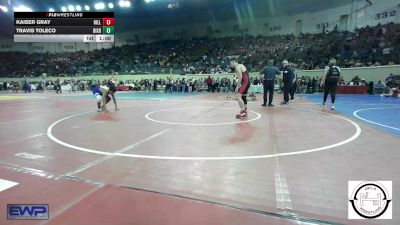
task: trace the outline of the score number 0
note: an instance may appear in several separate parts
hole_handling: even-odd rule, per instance
[[[114,18],[103,18],[103,26],[114,26]]]

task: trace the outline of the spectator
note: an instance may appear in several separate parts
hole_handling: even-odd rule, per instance
[[[387,89],[385,84],[380,80],[379,80],[377,84],[374,85],[374,94],[384,94],[386,93],[386,89]]]
[[[391,86],[395,87],[396,85],[396,76],[395,76],[391,73],[385,80],[386,84],[388,87],[393,87]]]
[[[356,77],[352,78],[351,83],[352,81],[353,85],[360,85],[361,80],[358,76],[354,76]]]

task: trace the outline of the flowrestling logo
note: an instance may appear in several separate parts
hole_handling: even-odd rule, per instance
[[[348,219],[392,219],[392,181],[348,181],[348,192],[349,196],[348,209]]]

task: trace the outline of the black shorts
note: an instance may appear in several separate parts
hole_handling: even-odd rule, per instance
[[[338,84],[325,84],[324,91],[326,93],[336,93],[337,85]]]

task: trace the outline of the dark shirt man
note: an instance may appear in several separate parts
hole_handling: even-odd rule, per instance
[[[336,64],[336,59],[332,58],[329,62],[329,66],[325,69],[325,85],[324,90],[323,105],[325,106],[326,101],[329,94],[331,95],[331,110],[334,110],[335,99],[336,95],[336,91],[340,78],[341,74],[340,69]]]
[[[290,100],[294,100],[294,96],[296,92],[298,86],[297,73],[295,69],[294,70],[294,76],[295,74],[294,81],[292,87],[290,91]]]
[[[386,86],[380,79],[377,84],[373,85],[373,93],[378,94],[385,94],[386,90]]]
[[[390,74],[385,80],[387,86],[390,88],[396,87],[396,76],[395,76],[392,74]]]
[[[282,104],[288,104],[289,102],[289,94],[293,84],[295,77],[294,70],[289,66],[289,62],[286,60],[284,60],[283,63],[283,78],[282,80],[284,85],[283,89],[284,95],[284,102],[283,100]]]
[[[60,79],[57,79],[56,82],[56,91],[57,95],[58,93],[62,93],[61,84],[61,83]]]
[[[264,101],[262,106],[266,106],[267,99],[268,97],[268,106],[273,106],[272,101],[273,101],[274,87],[275,80],[277,75],[279,75],[281,73],[277,67],[273,66],[273,60],[269,60],[268,63],[269,64],[260,71],[260,75],[263,75],[263,81],[264,97]],[[269,93],[269,99],[268,96],[268,91]]]
[[[157,89],[157,81],[158,80],[154,79],[153,86],[153,91],[156,91]]]
[[[355,76],[352,80],[351,82],[353,82],[353,85],[360,85],[361,79],[357,76]]]
[[[209,76],[206,80],[207,85],[208,87],[207,91],[210,92],[212,91],[213,78],[212,80],[211,76]]]

